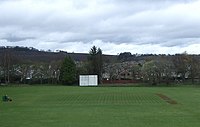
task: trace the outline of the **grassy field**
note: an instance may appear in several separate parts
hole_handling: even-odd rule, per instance
[[[0,87],[0,95],[8,94],[14,100],[11,102],[0,102],[0,126],[3,127],[200,127],[200,87],[78,87],[56,86],[28,86],[26,87]],[[177,104],[170,104],[164,99],[158,96],[157,94],[161,94],[177,102]]]

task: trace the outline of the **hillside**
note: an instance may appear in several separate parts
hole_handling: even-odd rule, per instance
[[[69,56],[76,61],[86,61],[89,55],[90,54],[84,53],[70,53],[63,51],[56,52],[46,51],[40,51],[36,49],[31,47],[32,48],[24,47],[0,47],[0,57],[2,58],[6,56],[4,55],[9,55],[11,57],[15,59],[17,59],[21,61],[38,62],[45,62],[57,61],[62,60],[65,56]],[[104,61],[113,60],[117,58],[117,56],[111,55],[103,55]]]

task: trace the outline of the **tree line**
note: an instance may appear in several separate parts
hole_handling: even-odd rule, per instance
[[[128,52],[121,53],[115,57],[111,57],[109,56],[106,60],[103,56],[102,50],[94,45],[89,51],[86,60],[76,60],[72,57],[71,57],[65,52],[61,52],[62,55],[55,55],[60,57],[54,60],[54,58],[47,62],[40,60],[28,59],[22,58],[16,55],[10,48],[2,47],[0,49],[0,82],[7,84],[11,83],[22,84],[65,84],[69,85],[78,84],[79,75],[92,74],[98,75],[98,81],[100,84],[104,80],[134,80],[152,85],[179,83],[191,82],[192,83],[200,83],[200,55],[191,55],[186,53],[171,55],[159,54],[161,55],[151,54],[132,54]],[[26,52],[30,50],[40,56],[40,51],[34,48],[24,48],[16,47],[15,50]],[[120,77],[121,72],[128,72],[128,79],[125,74]],[[54,53],[50,53],[50,57],[51,55]],[[126,65],[123,64],[125,61]]]

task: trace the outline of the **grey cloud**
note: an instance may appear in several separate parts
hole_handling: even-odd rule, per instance
[[[24,38],[16,37],[10,37],[6,38],[1,38],[4,39],[10,42],[16,42],[23,41],[31,39],[36,39],[33,37],[28,37]]]
[[[26,0],[20,0],[16,1],[12,0],[6,1],[0,1],[0,16],[2,20],[0,20],[0,35],[2,34],[7,35],[12,34],[12,36],[0,36],[0,38],[12,42],[25,41],[23,40],[31,39],[42,42],[48,42],[48,41],[60,43],[78,42],[89,43],[95,40],[100,40],[107,42],[118,44],[123,43],[135,44],[139,45],[146,44],[158,44],[169,47],[178,46],[184,46],[193,43],[199,43],[200,34],[199,29],[200,16],[199,15],[200,9],[193,9],[194,4],[200,5],[200,2],[196,0],[122,0],[76,0],[78,1],[68,0],[69,2],[62,0],[55,1],[51,0],[43,0],[45,1],[38,0],[26,2]],[[3,29],[6,27],[13,28],[11,29]],[[185,5],[189,5],[186,8]]]
[[[3,36],[5,37],[0,37],[1,40],[7,40],[9,42],[16,42],[23,41],[31,39],[37,39],[34,37],[21,37],[10,34],[6,35]]]

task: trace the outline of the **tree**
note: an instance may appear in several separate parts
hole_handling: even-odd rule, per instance
[[[50,83],[51,81],[51,84],[57,84],[59,80],[60,70],[61,66],[60,68],[61,64],[62,61],[58,60],[60,61],[51,61],[51,64],[50,62],[48,73],[50,73],[49,77],[50,75],[49,80],[52,80],[47,82]]]
[[[186,77],[186,73],[189,71],[190,65],[189,63],[190,59],[189,55],[188,55],[185,53],[181,54],[176,54],[173,58],[173,62],[176,69],[176,71],[177,75],[181,77],[182,81],[184,82]]]
[[[140,79],[141,77],[141,70],[142,66],[140,64],[136,64],[132,66],[131,70],[133,79],[136,80]]]
[[[76,66],[77,80],[79,77],[79,75],[83,75],[88,74],[88,70],[87,69],[89,65],[88,66],[88,62],[78,62],[77,61]]]
[[[120,53],[118,56],[118,60],[122,61],[126,61],[131,60],[131,58],[133,55],[129,52],[123,52],[125,53]]]
[[[151,84],[152,85],[157,85],[159,79],[158,75],[157,71],[158,73],[158,67],[157,69],[156,61],[152,60],[153,61],[146,62],[143,66],[142,68],[143,80]]]
[[[172,80],[174,78],[175,68],[173,63],[171,59],[167,57],[158,57],[156,61],[157,70],[159,71],[157,71],[158,75],[158,79],[159,83],[163,82],[167,84],[169,84]]]
[[[157,59],[153,60],[150,61],[145,63],[142,67],[142,72],[144,81],[148,81],[147,82],[152,84],[153,85],[159,84],[160,83],[164,83],[169,84],[172,80],[174,77],[175,70],[174,65],[171,59],[167,57],[158,57]]]
[[[102,55],[102,51],[99,47],[97,50],[97,47],[93,46],[89,52],[89,56],[88,58],[89,64],[88,69],[90,74],[93,74],[98,75],[98,80],[100,83],[102,78],[103,62]]]
[[[13,52],[12,54],[12,50],[8,48],[9,49],[4,49],[3,52],[3,56],[2,60],[4,73],[4,79],[5,83],[8,83],[8,85],[11,81],[11,71],[12,73],[14,63],[18,63],[17,62],[15,58]]]
[[[192,83],[195,83],[195,79],[198,78],[199,78],[200,70],[200,65],[199,67],[200,63],[200,62],[199,58],[193,55],[187,57],[190,57],[188,58],[189,60],[189,65],[188,69],[189,67],[190,77],[192,81]]]
[[[76,67],[75,62],[70,58],[72,57],[65,57],[65,58],[61,66],[60,79],[62,83],[62,84],[73,85],[71,84],[75,83],[76,79]]]
[[[18,66],[17,64],[15,68],[15,72],[19,77],[20,75],[20,81],[18,82],[22,83],[25,83],[25,81],[27,74],[29,65],[27,64],[18,64]]]

